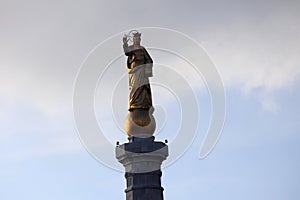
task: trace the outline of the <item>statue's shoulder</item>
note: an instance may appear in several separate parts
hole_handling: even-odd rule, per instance
[[[141,50],[145,52],[147,52],[147,49],[143,46],[141,46],[140,49]]]
[[[146,51],[146,48],[143,46],[141,46],[141,49],[145,51]]]

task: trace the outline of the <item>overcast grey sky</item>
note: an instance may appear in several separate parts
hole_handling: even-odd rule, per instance
[[[153,1],[149,2],[133,1],[108,2],[96,1],[62,1],[58,2],[42,1],[1,1],[1,35],[0,39],[1,65],[2,70],[1,77],[1,92],[6,92],[18,98],[30,98],[46,109],[51,110],[55,109],[47,102],[54,93],[62,97],[50,101],[60,103],[65,101],[70,92],[78,67],[91,49],[97,44],[113,34],[139,26],[156,26],[174,29],[185,33],[194,38],[206,49],[221,72],[226,85],[241,87],[241,89],[246,90],[262,87],[271,92],[275,89],[291,85],[299,73],[299,62],[297,58],[299,50],[299,1],[193,1],[189,2],[179,1]],[[39,84],[43,79],[43,85]]]

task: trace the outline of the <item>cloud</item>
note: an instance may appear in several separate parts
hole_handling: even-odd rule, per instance
[[[80,64],[84,58],[93,47],[111,34],[136,26],[147,26],[152,25],[173,28],[196,38],[205,48],[219,69],[227,87],[239,88],[246,93],[250,93],[255,89],[260,89],[268,95],[275,91],[288,87],[292,87],[300,72],[298,55],[300,43],[299,38],[300,28],[298,22],[300,18],[298,13],[299,3],[290,1],[284,2],[263,1],[241,2],[232,1],[226,2],[205,2],[193,1],[188,3],[176,1],[172,3],[172,9],[168,9],[171,2],[156,2],[149,4],[114,2],[116,3],[99,2],[91,4],[82,2],[70,4],[64,0],[59,7],[55,3],[41,4],[22,4],[22,11],[14,3],[7,3],[2,8],[0,23],[5,27],[1,33],[0,40],[2,44],[0,50],[3,56],[0,61],[1,71],[0,95],[25,101],[33,102],[48,114],[70,112],[71,107],[73,83]],[[141,11],[146,9],[148,14],[141,15]],[[108,29],[110,24],[116,25]]]
[[[227,89],[238,89],[249,95],[258,91],[260,95],[252,95],[261,101],[263,108],[274,111],[279,108],[273,95],[278,91],[288,88],[293,88],[295,81],[299,80],[300,68],[299,54],[300,48],[299,2],[295,1],[276,2],[270,1],[257,1],[241,2],[231,1],[209,2],[205,1],[183,2],[153,2],[141,6],[140,2],[130,4],[122,2],[115,3],[107,2],[100,2],[93,4],[62,1],[59,5],[49,2],[48,4],[28,2],[21,4],[7,3],[1,7],[1,18],[0,23],[2,28],[0,38],[1,45],[0,76],[1,119],[11,120],[10,127],[3,124],[1,138],[5,141],[17,139],[22,140],[27,137],[18,134],[30,135],[36,125],[45,121],[70,119],[72,112],[72,94],[74,81],[81,62],[94,46],[111,35],[126,29],[141,26],[158,26],[176,29],[189,35],[199,41],[207,51],[219,70]],[[44,151],[36,147],[30,152],[46,152],[53,146],[65,147],[60,141],[68,142],[68,137],[61,135],[61,130],[54,134],[55,130],[43,138],[49,140]],[[21,121],[28,118],[27,114],[36,110],[32,115],[44,117],[39,120],[26,121],[27,125],[12,132],[7,131],[17,124],[25,124]],[[61,124],[46,124],[41,127],[47,129]],[[31,108],[20,116],[22,106]],[[177,67],[183,67],[186,63],[176,61]],[[196,77],[191,77],[191,81],[197,82]],[[62,152],[67,150],[55,148]],[[34,133],[41,132],[42,128]],[[141,11],[146,9],[146,14]],[[35,138],[36,134],[29,137]]]
[[[295,81],[299,79],[300,71],[300,62],[299,58],[300,46],[300,26],[298,22],[300,18],[300,14],[295,9],[300,6],[287,3],[282,3],[282,5],[272,6],[265,8],[257,13],[257,17],[246,12],[243,16],[236,16],[227,27],[216,28],[211,35],[205,35],[205,33],[198,33],[203,36],[202,43],[217,66],[227,88],[236,88],[242,91],[246,94],[250,94],[259,91],[259,97],[263,107],[268,110],[276,111],[277,106],[273,94],[285,88],[293,88]]]
[[[83,148],[79,141],[74,130],[74,125],[71,117],[64,118],[60,117],[55,118],[48,115],[33,104],[15,100],[5,99],[2,98],[0,102],[0,119],[1,123],[0,130],[0,156],[2,160],[16,160],[25,159],[37,156],[42,156],[59,154],[76,153],[83,151]]]

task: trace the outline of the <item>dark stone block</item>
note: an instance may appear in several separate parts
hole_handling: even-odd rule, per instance
[[[162,200],[163,198],[163,190],[164,190],[161,186],[161,176],[162,174],[160,170],[157,170],[157,171],[145,173],[126,173],[125,175],[127,182],[127,189],[125,190],[126,194],[126,200]]]
[[[124,165],[126,171],[125,176],[127,185],[126,194],[126,200],[163,200],[163,190],[164,190],[161,186],[161,179],[162,173],[160,167],[163,160],[165,160],[168,155],[168,148],[166,144],[162,142],[158,142],[154,141],[154,137],[144,138],[130,137],[128,143],[123,144],[116,147],[116,156],[120,163]],[[146,168],[150,170],[142,171]],[[141,170],[141,172],[137,173],[135,172]],[[156,169],[151,171],[151,169]]]
[[[153,152],[159,150],[163,148],[166,148],[166,144],[162,142],[160,142],[154,141],[154,137],[152,136],[153,137],[145,138],[131,137],[129,138],[129,142],[118,146],[119,148],[129,152],[136,153],[146,153]]]

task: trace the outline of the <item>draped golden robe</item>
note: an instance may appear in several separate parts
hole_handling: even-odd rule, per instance
[[[150,86],[149,79],[152,75],[152,71],[153,61],[148,53],[144,47],[140,46],[136,47],[124,45],[124,51],[126,56],[128,56],[127,63],[127,70],[129,74],[129,87],[130,91],[129,104],[129,112],[138,109],[143,109],[148,110],[152,105],[152,101],[151,90]]]

